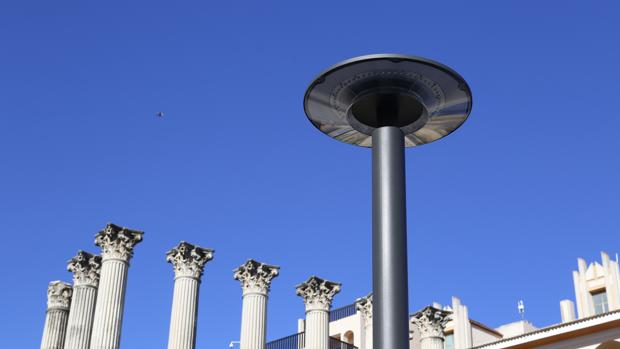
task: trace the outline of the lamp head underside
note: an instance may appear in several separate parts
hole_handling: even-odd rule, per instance
[[[304,100],[304,109],[311,122],[322,132],[331,137],[346,143],[367,147],[372,147],[372,132],[377,128],[387,126],[399,127],[405,135],[405,147],[419,146],[444,137],[454,131],[467,119],[472,107],[472,96],[468,85],[460,75],[451,69],[439,63],[423,58],[393,54],[378,54],[357,57],[340,63],[330,68],[318,76],[307,89]]]

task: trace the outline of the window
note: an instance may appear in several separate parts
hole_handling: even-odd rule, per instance
[[[452,333],[450,333],[445,335],[444,348],[445,349],[454,349],[454,334]]]
[[[592,297],[594,305],[594,310],[595,314],[599,314],[608,312],[610,310],[609,309],[606,292],[603,289],[602,291],[593,292]]]

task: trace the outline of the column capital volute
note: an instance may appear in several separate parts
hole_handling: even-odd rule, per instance
[[[366,324],[370,324],[372,320],[373,310],[373,294],[371,293],[366,296],[357,299],[355,303],[356,309],[360,313]]]
[[[47,309],[50,310],[56,309],[61,310],[69,310],[72,295],[73,291],[72,286],[68,283],[61,281],[53,281],[49,283],[47,291]]]
[[[444,330],[446,323],[450,320],[451,312],[435,308],[431,306],[428,306],[423,309],[412,316],[411,321],[417,328],[420,334],[421,339],[436,337],[444,339]]]
[[[183,241],[181,241],[178,245],[166,253],[166,261],[172,264],[176,278],[185,277],[200,279],[204,271],[204,268],[207,262],[213,259],[214,250],[197,246]]]
[[[101,266],[101,256],[96,255],[80,250],[79,250],[76,255],[68,261],[67,270],[73,273],[73,282],[75,287],[86,286],[97,287],[99,282]]]
[[[279,275],[279,271],[280,267],[259,262],[250,258],[249,260],[234,270],[233,271],[233,275],[234,279],[240,281],[243,295],[255,293],[267,295],[269,291],[272,280]]]
[[[127,262],[132,258],[135,245],[142,241],[144,233],[141,231],[133,230],[110,223],[108,223],[104,229],[97,233],[95,240],[95,244],[101,248],[102,252],[101,251],[102,260],[119,260]]]
[[[306,312],[316,310],[329,311],[334,297],[341,289],[341,284],[316,277],[317,276],[311,276],[308,280],[301,284],[296,286],[296,294],[304,299],[304,301],[306,308]]]

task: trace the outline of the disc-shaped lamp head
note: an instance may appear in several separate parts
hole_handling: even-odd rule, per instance
[[[460,75],[451,69],[439,63],[419,57],[391,54],[378,54],[357,57],[337,64],[321,74],[311,83],[306,92],[304,100],[305,113],[313,124],[323,133],[343,142],[366,147],[372,147],[372,132],[377,128],[385,126],[399,127],[405,135],[405,146],[410,147],[426,144],[446,136],[456,129],[467,119],[472,107],[472,96],[468,85]]]

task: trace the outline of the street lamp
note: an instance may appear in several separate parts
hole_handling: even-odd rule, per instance
[[[315,127],[329,136],[343,142],[364,147],[372,147],[372,209],[373,231],[372,235],[373,305],[373,347],[383,349],[404,349],[409,347],[407,265],[407,232],[406,228],[404,148],[426,144],[446,136],[455,130],[467,119],[472,107],[472,96],[468,85],[458,73],[439,63],[423,58],[393,54],[378,54],[358,57],[337,64],[319,75],[309,86],[304,96],[304,108],[306,114]]]

